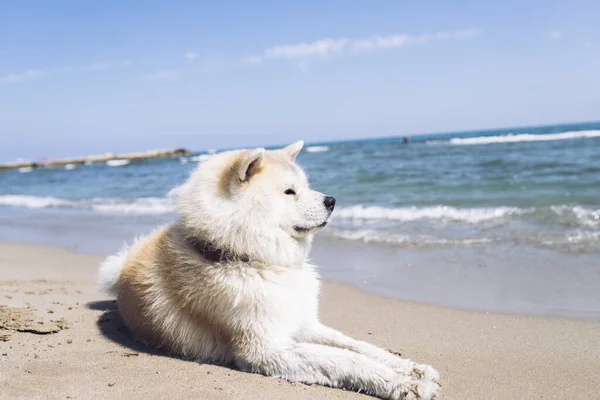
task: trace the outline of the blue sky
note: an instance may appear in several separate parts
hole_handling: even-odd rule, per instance
[[[105,1],[101,2],[28,0],[0,4],[0,159],[55,157],[182,146],[194,149],[284,143],[299,139],[315,141],[599,120],[600,112],[600,2],[555,0],[487,2],[481,1],[304,1],[300,2],[182,1]]]

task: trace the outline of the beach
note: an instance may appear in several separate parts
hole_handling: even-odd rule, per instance
[[[83,254],[62,248],[11,242],[0,242],[0,292],[1,316],[11,315],[19,322],[11,325],[1,318],[3,325],[13,329],[0,331],[0,369],[0,398],[116,398],[301,399],[370,398],[364,395],[316,386],[308,386],[241,372],[224,367],[200,364],[157,353],[132,340],[115,310],[115,301],[98,291],[95,281],[97,267],[103,256]],[[442,376],[444,399],[577,398],[595,398],[600,391],[600,320],[594,319],[516,315],[457,309],[404,301],[369,294],[346,284],[323,281],[321,315],[325,323],[355,338],[371,342],[419,362],[434,365]]]
[[[443,399],[534,399],[595,398],[600,391],[600,297],[597,289],[600,284],[600,211],[598,207],[600,123],[417,136],[407,145],[393,138],[311,144],[300,154],[299,161],[309,175],[312,187],[339,199],[330,225],[315,237],[310,258],[323,275],[321,314],[325,323],[353,337],[373,343],[421,363],[431,364],[441,373]],[[0,307],[0,384],[1,398],[94,398],[309,399],[368,398],[360,394],[287,382],[160,354],[133,341],[117,313],[115,300],[97,290],[96,275],[100,261],[137,237],[176,219],[173,188],[185,181],[195,165],[213,157],[213,151],[200,151],[189,156],[131,161],[126,164],[91,163],[69,168],[40,168],[30,171],[13,170],[0,172]]]

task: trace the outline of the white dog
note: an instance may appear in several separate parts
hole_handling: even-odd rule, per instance
[[[242,370],[309,384],[317,384],[363,392],[387,399],[430,399],[438,396],[440,375],[431,367],[403,359],[373,345],[355,340],[320,323],[318,317],[319,278],[314,266],[306,261],[313,235],[330,221],[336,199],[310,189],[306,175],[295,162],[304,142],[297,142],[283,149],[272,151],[260,149],[223,152],[200,164],[178,192],[178,211],[180,219],[151,233],[117,255],[108,258],[101,267],[100,280],[104,289],[118,296],[118,306],[125,323],[134,335],[150,344],[203,362],[232,363]]]

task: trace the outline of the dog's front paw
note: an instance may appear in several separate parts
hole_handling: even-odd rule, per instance
[[[440,385],[440,376],[437,370],[435,370],[432,366],[424,364],[413,364],[411,372],[411,376],[422,379],[432,381]]]
[[[395,400],[430,400],[437,399],[439,395],[440,389],[439,383],[434,380],[423,379],[402,375],[398,379],[395,383],[395,386],[391,398]]]
[[[440,377],[438,372],[432,367],[428,365],[424,364],[419,364],[415,363],[410,360],[406,359],[399,359],[394,363],[393,368],[396,372],[402,374],[406,375],[411,376],[416,379],[422,379],[426,380],[433,381],[439,384]]]

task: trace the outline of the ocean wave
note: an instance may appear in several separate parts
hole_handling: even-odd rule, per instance
[[[356,241],[360,241],[368,244],[372,243],[396,245],[405,245],[417,247],[434,246],[474,246],[491,243],[495,240],[491,238],[484,237],[482,238],[450,239],[445,239],[422,235],[418,236],[413,236],[397,234],[393,234],[382,232],[375,230],[348,230],[330,229],[327,233],[331,236],[347,240]]]
[[[118,167],[128,165],[130,162],[130,160],[120,159],[116,159],[114,160],[110,160],[106,161],[106,165],[109,166],[114,167]]]
[[[575,214],[579,221],[588,226],[597,227],[595,226],[600,226],[600,209],[594,210],[587,209],[577,206],[572,208],[573,213]]]
[[[580,224],[589,227],[600,227],[600,209],[591,209],[585,208],[581,206],[576,206],[563,205],[559,206],[551,206],[550,209],[553,213],[559,216],[568,218],[572,220],[574,219]]]
[[[569,205],[559,205],[535,209],[531,208],[502,207],[486,208],[457,208],[446,206],[386,208],[385,207],[356,205],[358,206],[338,208],[334,213],[334,230],[339,220],[339,226],[345,226],[349,222],[356,228],[366,225],[384,223],[399,223],[417,221],[438,221],[462,224],[477,224],[483,222],[504,222],[521,216],[570,229],[581,228],[587,230],[597,231],[600,227],[600,209]],[[34,209],[51,208],[67,208],[86,209],[101,213],[114,213],[136,215],[154,215],[175,213],[175,205],[182,186],[173,189],[164,197],[146,197],[133,199],[113,198],[92,198],[76,200],[49,196],[19,195],[15,194],[0,195],[0,206],[19,207]],[[401,237],[394,237],[393,241],[401,241]],[[368,230],[364,235],[370,235]]]
[[[530,243],[554,250],[563,251],[574,253],[587,252],[600,252],[600,231],[596,230],[577,229],[561,232],[541,232],[537,234],[533,234],[525,238],[519,237],[517,241]]]
[[[475,223],[502,218],[513,215],[519,215],[530,211],[528,210],[512,207],[478,208],[469,208],[463,209],[446,206],[417,207],[387,208],[383,207],[358,205],[339,209],[334,215],[338,218],[354,220],[387,220],[408,222],[423,219],[430,219],[460,221],[464,222]]]
[[[321,152],[325,152],[329,151],[329,147],[327,146],[310,146],[305,148],[305,151],[311,153]]]
[[[69,200],[48,196],[40,196],[18,195],[4,195],[0,197],[0,205],[30,208],[39,208],[62,207],[76,207],[78,203]]]
[[[99,198],[76,200],[71,200],[49,196],[13,195],[4,195],[0,197],[0,205],[35,209],[44,208],[70,208],[89,209],[103,213],[147,214],[164,214],[174,212],[174,203],[172,199],[168,198],[151,197],[132,199],[134,200],[103,198]]]
[[[33,168],[31,167],[22,167],[17,170],[21,173],[28,173],[33,171]]]
[[[100,199],[96,199],[90,204],[90,208],[97,211],[105,213],[145,214],[165,214],[174,212],[174,204],[167,198],[161,198],[149,197],[147,198],[140,198],[130,202],[123,202],[122,200]]]
[[[586,138],[591,138],[600,137],[600,130],[590,130],[586,131],[578,131],[548,134],[513,134],[494,136],[485,136],[465,138],[453,138],[446,142],[455,145],[477,145],[501,143],[531,142],[542,141],[552,141],[573,139]],[[437,140],[428,142],[428,144],[439,144],[444,142]]]
[[[598,239],[600,239],[600,231],[587,231],[575,230],[577,231],[569,232],[566,236],[567,242],[576,244],[583,243],[592,242],[598,244]]]
[[[75,164],[66,164],[64,167],[65,170],[72,170],[76,168]]]

